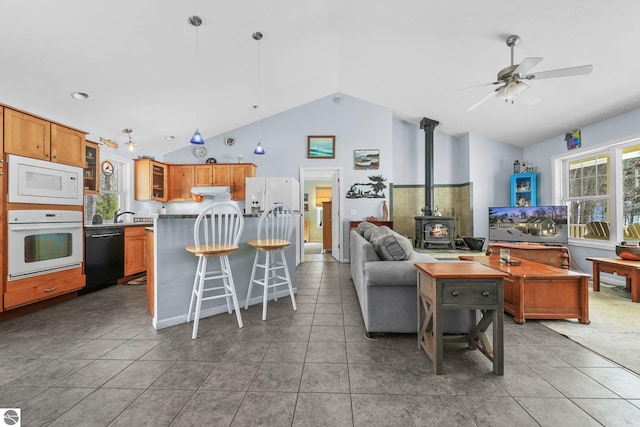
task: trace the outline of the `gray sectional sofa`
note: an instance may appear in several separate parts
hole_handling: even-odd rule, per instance
[[[417,271],[413,265],[418,262],[439,262],[428,254],[415,252],[409,240],[385,226],[378,227],[368,222],[361,222],[356,229],[350,230],[350,262],[351,274],[360,304],[367,333],[417,333]],[[444,311],[444,333],[459,333],[467,331],[468,321],[466,311]]]

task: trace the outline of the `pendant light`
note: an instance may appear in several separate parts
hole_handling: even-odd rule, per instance
[[[196,83],[198,83],[199,79],[199,75],[198,68],[199,64],[198,57],[199,40],[198,35],[198,28],[202,23],[202,19],[198,16],[194,15],[188,18],[189,23],[196,28],[196,38],[195,59]],[[205,144],[202,136],[199,132],[199,128],[198,124],[199,120],[199,110],[196,105],[196,121],[197,125],[196,130],[192,137],[190,141],[191,144],[201,145]],[[197,84],[198,88],[200,86]],[[199,102],[198,100],[195,102]]]
[[[265,151],[261,143],[261,114],[259,110],[260,109],[261,87],[261,61],[260,42],[264,35],[258,31],[252,34],[252,38],[258,42],[258,86],[258,104],[253,107],[258,111],[258,143],[253,152],[254,154],[259,155],[264,155]]]
[[[129,152],[135,152],[135,146],[136,144],[132,141],[131,134],[133,130],[129,128],[127,128],[122,130],[122,132],[128,134],[129,139],[130,140],[124,144],[128,146],[127,147]]]

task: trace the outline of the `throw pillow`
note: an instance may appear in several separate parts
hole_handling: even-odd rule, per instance
[[[371,242],[372,245],[379,258],[384,261],[397,261],[408,260],[413,251],[413,248],[411,242],[403,236],[395,232],[381,235]]]
[[[372,228],[376,227],[375,225],[369,222],[365,221],[358,223],[356,230],[358,233],[359,234],[364,237],[364,233],[367,228]]]

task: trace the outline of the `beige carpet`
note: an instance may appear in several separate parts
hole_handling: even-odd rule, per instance
[[[591,282],[589,285],[590,325],[584,325],[572,320],[544,320],[539,322],[557,332],[564,335],[599,354],[630,370],[640,374],[640,303],[632,303],[630,293],[626,291],[625,286],[614,286],[601,284],[601,292],[592,292]]]

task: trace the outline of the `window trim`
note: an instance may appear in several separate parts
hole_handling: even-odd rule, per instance
[[[563,204],[562,196],[565,184],[568,180],[568,171],[564,169],[564,163],[570,161],[608,151],[611,157],[611,165],[613,176],[611,180],[611,189],[609,199],[611,203],[611,235],[609,241],[604,241],[589,239],[581,239],[569,238],[569,245],[610,250],[615,250],[616,242],[623,240],[623,231],[619,224],[618,212],[623,212],[623,193],[617,189],[622,188],[623,182],[622,176],[619,172],[619,166],[622,160],[622,150],[631,145],[640,145],[640,133],[609,141],[589,148],[578,150],[578,152],[567,154],[561,154],[551,157],[552,197],[554,204]]]

